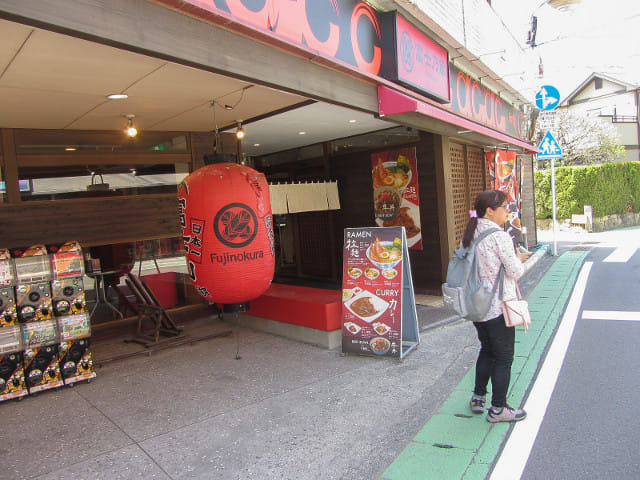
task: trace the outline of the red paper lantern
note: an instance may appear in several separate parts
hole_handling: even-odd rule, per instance
[[[264,175],[250,168],[233,163],[220,163],[202,167],[185,178],[178,188],[179,213],[190,276],[199,294],[207,300],[220,304],[230,304],[245,303],[262,295],[268,288],[273,277],[275,260],[271,209],[268,185]]]

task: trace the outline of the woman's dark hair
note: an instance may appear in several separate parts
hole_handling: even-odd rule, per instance
[[[479,193],[474,202],[474,207],[477,217],[471,217],[463,234],[462,243],[463,247],[467,248],[473,240],[477,225],[478,219],[484,217],[487,208],[497,209],[499,207],[507,200],[507,194],[504,192],[496,190],[489,190]]]

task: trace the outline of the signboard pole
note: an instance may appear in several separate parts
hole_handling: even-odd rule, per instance
[[[552,217],[553,239],[553,255],[557,257],[557,230],[556,207],[556,199],[555,176],[555,159],[551,157],[551,177],[552,199]]]
[[[403,260],[404,258],[401,304],[402,311],[401,318],[401,325],[402,333],[401,340],[400,359],[403,358],[419,344],[419,334],[416,305],[411,270],[409,262],[409,253],[407,244],[405,227],[402,227],[403,249]]]
[[[562,150],[558,143],[553,136],[550,131],[547,131],[539,147],[540,152],[536,155],[539,160],[551,160],[551,178],[552,200],[552,217],[553,239],[553,255],[557,257],[557,238],[556,199],[555,176],[555,159],[562,158]]]

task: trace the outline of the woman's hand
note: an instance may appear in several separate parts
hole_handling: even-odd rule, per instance
[[[517,251],[516,253],[518,257],[522,263],[526,262],[526,261],[532,254],[532,252],[528,251],[527,252]]]

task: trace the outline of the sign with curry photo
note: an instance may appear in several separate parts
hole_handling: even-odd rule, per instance
[[[419,201],[417,163],[415,146],[396,149],[373,153],[371,157],[372,161],[373,203],[376,225],[382,227],[404,226],[407,238],[407,246],[412,249],[422,250],[422,246]]]
[[[374,227],[370,228],[349,228],[345,230],[343,266],[342,351],[346,353],[397,357],[401,358],[419,343],[418,335],[417,316],[406,243],[406,236],[402,227]]]

